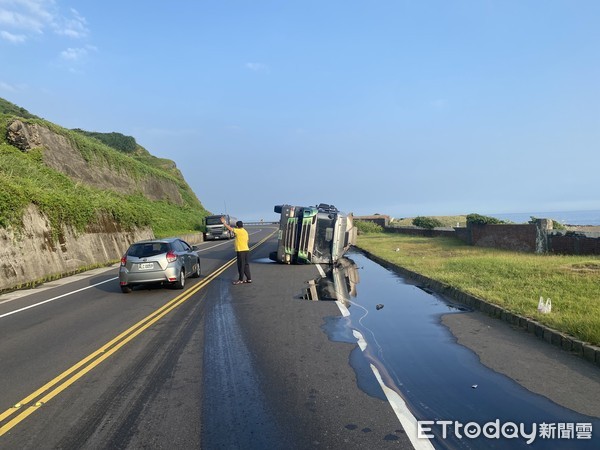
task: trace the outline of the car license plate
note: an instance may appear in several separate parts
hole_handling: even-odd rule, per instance
[[[146,270],[153,269],[154,267],[154,263],[140,263],[138,266],[139,270]]]

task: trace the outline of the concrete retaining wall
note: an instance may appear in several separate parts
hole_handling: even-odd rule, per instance
[[[107,226],[99,226],[87,233],[79,233],[67,227],[63,227],[60,237],[57,241],[53,239],[48,221],[33,204],[26,211],[23,218],[23,229],[19,231],[0,229],[0,291],[12,289],[52,277],[57,277],[75,272],[90,266],[105,264],[119,259],[131,243],[138,240],[153,238],[153,232],[149,228],[130,231],[121,230],[114,222]]]

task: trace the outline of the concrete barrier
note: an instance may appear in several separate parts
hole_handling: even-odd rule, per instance
[[[70,274],[92,267],[107,264],[119,260],[130,244],[138,240],[154,238],[151,228],[123,230],[112,221],[108,227],[106,221],[101,225],[93,227],[87,232],[81,233],[69,227],[62,227],[57,240],[53,234],[49,222],[33,204],[25,212],[23,219],[23,228],[19,230],[0,229],[0,291],[10,290]]]

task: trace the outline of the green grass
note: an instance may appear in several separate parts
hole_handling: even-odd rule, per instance
[[[358,246],[386,260],[405,268],[442,282],[523,316],[532,318],[557,330],[595,345],[600,345],[600,256],[576,256],[540,255],[468,246],[458,239],[448,238],[427,238],[395,234],[377,233],[358,235]],[[543,315],[537,311],[539,296],[552,299],[552,313]]]
[[[124,229],[136,227],[151,227],[157,237],[169,236],[203,230],[202,219],[208,214],[184,180],[171,171],[162,171],[108,147],[98,141],[45,122],[40,123],[70,138],[92,164],[126,168],[127,175],[136,178],[151,176],[168,179],[177,183],[185,205],[178,205],[162,201],[152,201],[139,194],[125,195],[109,190],[100,190],[75,181],[63,174],[43,164],[41,149],[35,149],[25,153],[3,141],[6,132],[7,116],[0,116],[0,228],[13,228],[18,234],[22,226],[23,211],[32,203],[49,219],[54,239],[58,239],[63,225],[68,225],[81,232],[103,221],[107,217],[115,221]]]

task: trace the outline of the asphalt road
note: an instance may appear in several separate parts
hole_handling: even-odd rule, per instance
[[[355,344],[329,341],[322,329],[326,317],[341,315],[335,302],[307,302],[298,298],[308,280],[316,277],[316,266],[285,266],[268,262],[268,255],[275,247],[274,228],[250,228],[252,246],[272,236],[251,252],[252,285],[231,285],[237,274],[231,263],[234,254],[232,242],[209,242],[201,244],[202,278],[189,280],[184,291],[162,288],[134,290],[131,294],[121,294],[116,278],[118,269],[98,270],[16,296],[0,297],[0,449],[88,448],[243,448],[297,449],[312,448],[413,448],[400,422],[382,393],[369,395],[358,387],[355,372],[348,362]]]

